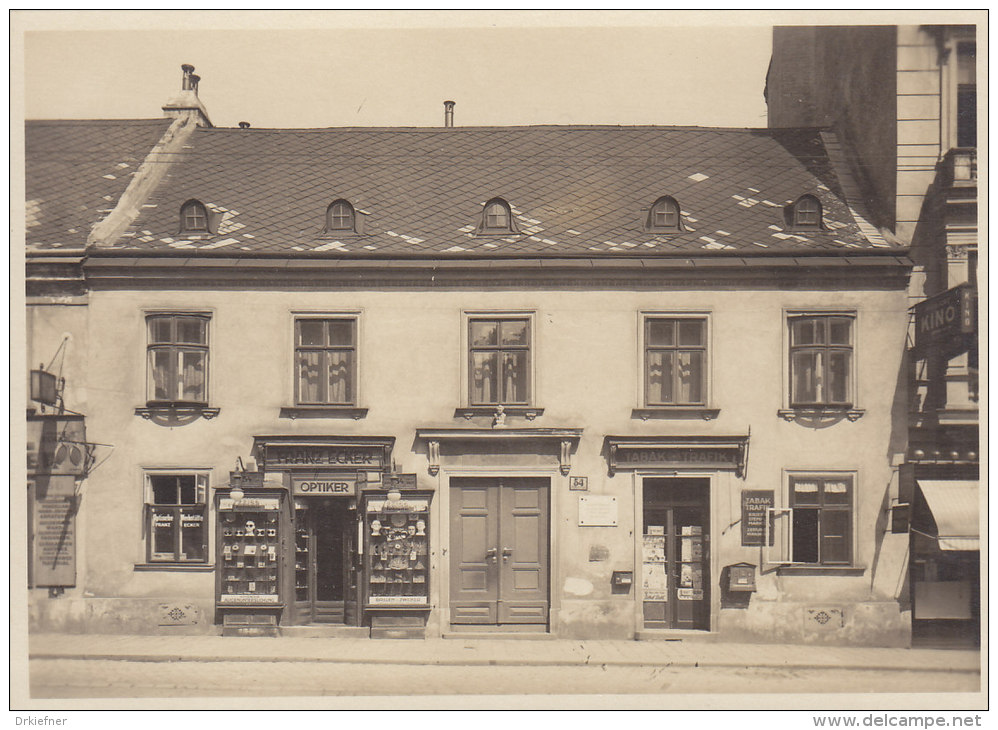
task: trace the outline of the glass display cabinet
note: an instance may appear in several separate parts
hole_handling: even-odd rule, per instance
[[[287,527],[287,495],[281,490],[254,489],[247,487],[234,492],[242,498],[233,498],[233,491],[216,493],[217,520],[216,607],[222,619],[223,635],[276,635],[281,613],[284,606],[282,586],[282,547]]]
[[[431,492],[405,492],[397,499],[390,499],[400,494],[380,491],[364,494],[363,506],[364,554],[364,597],[365,611],[370,620],[372,638],[422,638],[425,634],[426,617],[430,607],[429,590],[430,571],[429,550]]]

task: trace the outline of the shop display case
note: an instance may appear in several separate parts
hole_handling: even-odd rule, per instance
[[[409,492],[396,499],[389,499],[383,491],[366,495],[364,502],[365,609],[372,626],[372,637],[403,638],[422,636],[425,631],[426,612],[429,608],[430,562],[429,558],[430,512],[430,494]]]
[[[245,493],[242,499],[235,499],[222,493],[217,496],[217,575],[216,604],[223,621],[223,633],[247,635],[276,633],[282,607],[282,541],[285,529],[284,509],[285,495],[279,492],[264,493]]]

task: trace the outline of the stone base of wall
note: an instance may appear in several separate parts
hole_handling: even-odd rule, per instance
[[[183,599],[110,598],[62,596],[57,598],[36,595],[29,598],[29,630],[37,632],[155,635],[191,635],[220,633],[220,627],[214,624],[214,605]]]
[[[896,602],[821,602],[797,603],[756,600],[754,597],[747,609],[722,609],[718,617],[717,632],[721,641],[846,646],[909,647],[911,642],[911,617],[909,611],[902,611]]]

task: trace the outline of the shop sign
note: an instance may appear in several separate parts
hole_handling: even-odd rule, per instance
[[[372,606],[390,606],[413,605],[426,605],[428,601],[427,596],[369,596],[367,603]]]
[[[32,584],[36,586],[49,587],[71,587],[75,585],[76,543],[76,520],[75,497],[54,497],[38,498],[36,494],[32,504]]]
[[[391,501],[384,499],[372,499],[367,502],[367,511],[371,512],[392,511],[427,512],[429,508],[429,499],[404,499],[395,501]]]
[[[703,600],[704,594],[703,589],[677,588],[677,596],[678,600]]]
[[[27,424],[27,466],[29,474],[61,474],[83,476],[88,464],[88,454],[84,421],[80,418],[41,417],[28,419]]]
[[[382,475],[382,488],[387,491],[392,491],[394,488],[400,491],[415,490],[417,487],[416,473],[392,473]]]
[[[231,510],[235,509],[246,510],[257,510],[262,509],[275,510],[279,509],[280,505],[279,498],[259,498],[250,497],[239,500],[235,500],[231,498],[221,498],[219,501],[219,510]]]
[[[347,445],[312,445],[268,444],[265,449],[265,462],[268,470],[277,467],[292,468],[301,467],[305,468],[321,466],[352,467],[364,467],[372,469],[383,469],[385,450],[383,446]]]
[[[250,594],[234,595],[228,595],[226,594],[219,597],[219,602],[226,604],[248,604],[253,605],[258,604],[279,603],[279,596],[275,595]]]
[[[914,306],[915,320],[915,341],[914,350],[921,355],[930,349],[939,350],[944,354],[952,356],[966,351],[969,345],[967,336],[976,333],[976,304],[973,290],[967,283],[945,291]]]
[[[761,546],[765,543],[766,525],[766,516],[775,504],[774,490],[746,490],[741,493],[741,545],[746,546]],[[769,545],[773,546],[774,532],[771,528],[769,532]]]
[[[352,496],[356,495],[357,478],[356,474],[343,474],[345,475],[327,476],[308,478],[292,477],[292,494],[298,496]]]
[[[631,448],[620,446],[617,450],[617,468],[666,467],[685,467],[694,466],[708,468],[734,468],[739,464],[740,449],[736,447],[732,448],[708,447],[674,447],[668,446]]]

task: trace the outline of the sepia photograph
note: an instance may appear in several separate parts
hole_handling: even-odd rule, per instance
[[[673,710],[689,724],[724,709],[745,710],[751,727],[982,727],[987,697],[987,259],[978,207],[979,158],[987,160],[987,11],[507,11],[41,11],[11,10],[11,285],[10,710],[17,724],[98,725],[101,711],[184,711],[241,710],[239,723],[263,727],[262,710]]]

